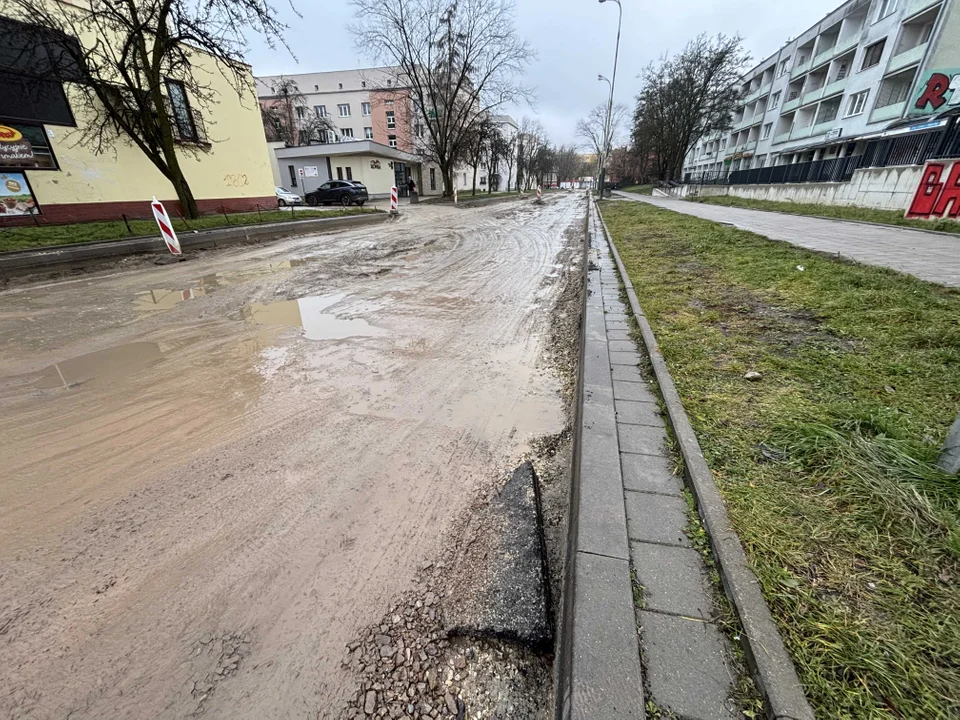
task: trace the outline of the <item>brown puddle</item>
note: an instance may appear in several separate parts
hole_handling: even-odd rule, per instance
[[[162,358],[162,353],[157,343],[149,342],[137,342],[122,345],[68,359],[47,368],[36,382],[35,387],[42,389],[50,389],[70,386],[97,378],[115,379],[146,367]]]
[[[342,339],[347,337],[380,335],[385,331],[372,325],[363,319],[342,319],[331,313],[325,311],[345,298],[346,294],[337,294],[322,296],[311,296],[297,299],[266,304],[253,303],[245,307],[242,312],[244,320],[250,323],[291,327],[303,327],[305,338],[314,340]]]

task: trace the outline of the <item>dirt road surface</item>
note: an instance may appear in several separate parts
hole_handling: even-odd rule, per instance
[[[410,209],[397,223],[198,255],[188,262],[161,266],[140,258],[95,273],[20,283],[0,294],[0,716],[40,718],[315,718],[336,710],[354,689],[354,678],[340,665],[344,646],[360,629],[376,621],[438,551],[441,537],[478,488],[515,465],[534,436],[556,433],[566,424],[557,376],[542,357],[568,229],[583,217],[583,198],[557,195],[540,208],[525,201],[469,210],[424,206]]]

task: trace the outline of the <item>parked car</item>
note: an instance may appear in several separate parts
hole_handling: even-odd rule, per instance
[[[282,207],[286,206],[301,205],[303,201],[300,196],[292,192],[281,186],[276,186],[275,190],[279,206]]]
[[[331,180],[323,184],[317,189],[307,193],[305,198],[308,205],[315,206],[319,204],[326,205],[336,203],[346,206],[353,204],[361,206],[368,200],[369,196],[366,187],[358,181]]]

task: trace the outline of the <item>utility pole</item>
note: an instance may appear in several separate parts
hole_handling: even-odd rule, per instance
[[[606,164],[605,162],[611,141],[612,127],[612,110],[616,77],[622,21],[622,6],[620,0],[599,0],[600,4],[610,1],[617,3],[619,13],[618,22],[618,26],[615,49],[615,55],[613,73],[610,82],[610,90],[608,102],[607,114],[604,131],[603,146],[601,151],[599,181],[600,197],[603,197],[605,178]]]

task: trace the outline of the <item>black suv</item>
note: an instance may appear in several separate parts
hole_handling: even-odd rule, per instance
[[[306,203],[311,206],[315,206],[319,204],[326,205],[333,203],[338,203],[344,206],[355,204],[361,207],[369,198],[366,187],[361,182],[353,181],[332,180],[325,183],[315,190],[307,193],[305,197]]]

